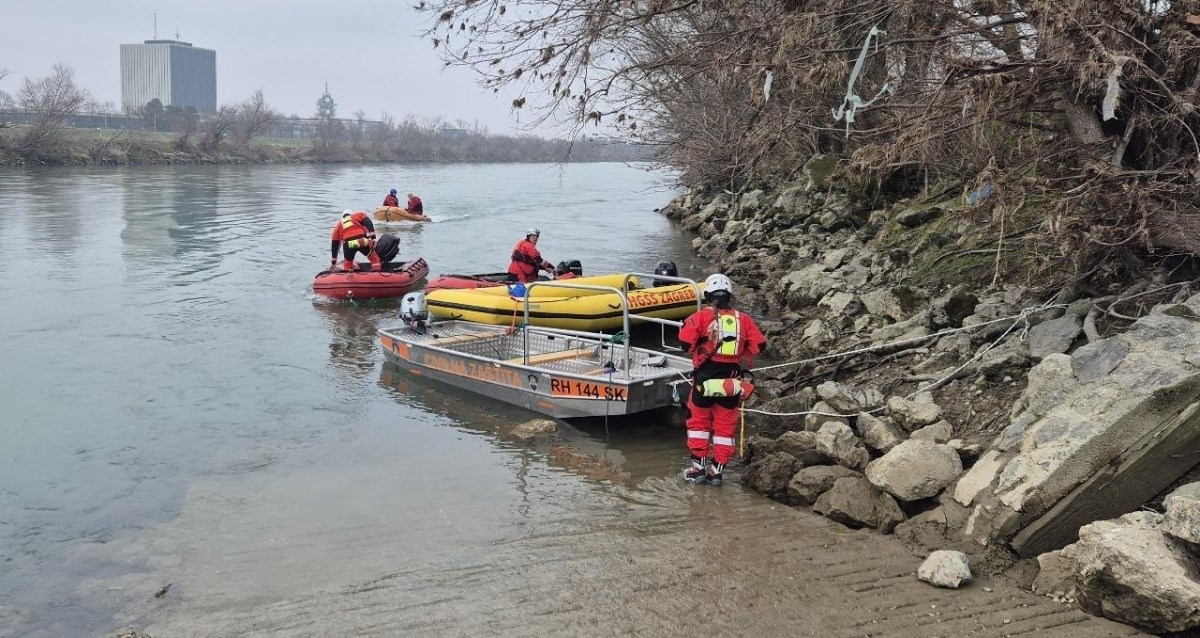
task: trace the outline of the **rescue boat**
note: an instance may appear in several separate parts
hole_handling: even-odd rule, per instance
[[[345,271],[336,269],[323,271],[316,275],[313,282],[313,292],[320,296],[338,299],[359,300],[398,297],[417,287],[428,274],[428,265],[421,257],[412,261],[383,263],[381,271],[372,271],[369,263],[357,263],[354,271]]]
[[[432,219],[421,213],[410,213],[406,208],[387,206],[379,206],[374,212],[373,216],[376,220],[393,222],[400,221],[414,221],[427,222]]]
[[[443,274],[429,281],[425,289],[428,292],[441,289],[471,289],[504,285],[511,283],[510,276],[506,271],[495,273],[467,274]],[[561,261],[554,270],[555,279],[575,278],[583,276],[582,266],[579,260]],[[536,281],[550,281],[548,277],[539,275]]]
[[[681,320],[701,308],[702,283],[671,283],[667,285],[639,288],[637,276],[630,273],[569,279],[571,284],[612,288],[617,290],[599,290],[589,289],[569,290],[543,285],[533,285],[529,291],[528,324],[543,327],[587,331],[618,330],[622,328],[624,315],[653,317],[658,319]],[[484,324],[512,326],[525,322],[525,297],[513,297],[509,286],[493,286],[488,287],[453,289],[445,288],[427,293],[426,300],[429,314],[437,318],[461,320]],[[627,309],[619,290],[625,290],[628,301]]]

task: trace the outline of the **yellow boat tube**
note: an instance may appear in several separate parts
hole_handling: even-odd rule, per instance
[[[529,305],[530,325],[593,332],[619,330],[623,327],[622,299],[617,293],[592,290],[575,290],[546,286],[534,286]],[[429,313],[437,318],[456,319],[494,325],[518,325],[524,321],[524,299],[511,297],[506,285],[473,289],[442,289],[427,293],[426,300]],[[637,289],[635,277],[627,294],[630,314],[667,319],[682,320],[697,310],[703,284],[675,284]],[[623,274],[574,278],[563,282],[568,283],[620,288],[625,278]],[[632,317],[632,323],[639,323],[636,317]]]

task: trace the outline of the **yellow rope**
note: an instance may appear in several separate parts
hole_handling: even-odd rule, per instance
[[[740,431],[738,439],[739,459],[744,459],[744,441],[745,419],[745,411],[742,405],[739,405],[740,421]]]

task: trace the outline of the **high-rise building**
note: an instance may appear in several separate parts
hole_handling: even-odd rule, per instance
[[[121,44],[122,106],[135,108],[142,107],[156,97],[165,106],[192,107],[201,112],[211,112],[217,110],[215,50],[194,47],[189,42],[153,39],[140,44]]]

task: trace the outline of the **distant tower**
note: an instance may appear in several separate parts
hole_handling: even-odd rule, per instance
[[[336,115],[336,104],[329,91],[327,82],[326,81],[324,92],[317,102],[317,116],[324,119],[333,119]]]

